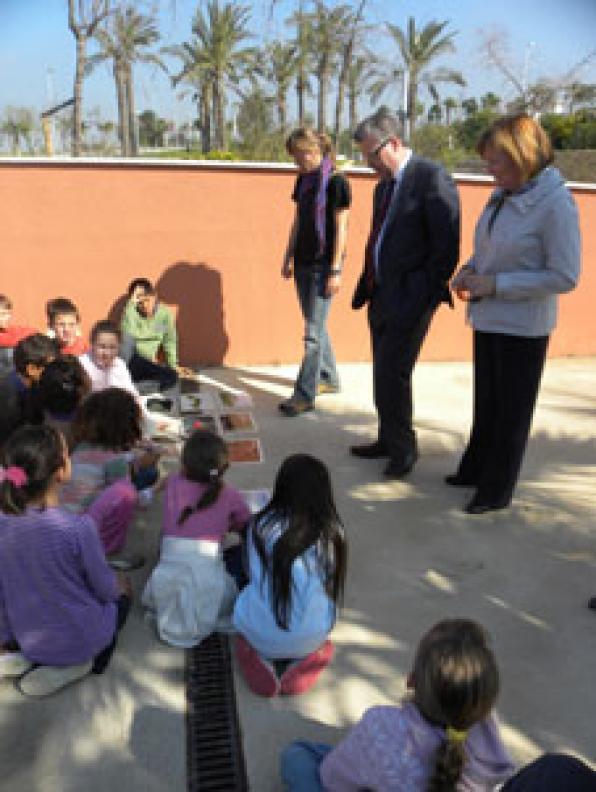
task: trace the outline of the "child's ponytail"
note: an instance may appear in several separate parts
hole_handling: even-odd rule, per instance
[[[456,792],[457,784],[461,777],[465,761],[465,754],[464,745],[467,731],[460,732],[447,726],[445,738],[436,751],[434,770],[428,786],[428,792]]]
[[[187,440],[182,453],[182,468],[186,478],[197,483],[207,484],[207,488],[202,494],[196,504],[184,507],[176,524],[181,525],[194,513],[205,509],[216,503],[223,487],[222,477],[228,466],[228,456],[227,447],[221,437],[207,430],[198,429]]]
[[[24,513],[29,503],[42,497],[49,488],[53,475],[65,464],[65,443],[59,432],[51,426],[24,426],[16,431],[8,440],[3,449],[3,463],[0,469],[0,510],[7,514],[19,515]]]
[[[442,725],[445,729],[445,737],[436,751],[434,765],[426,792],[455,792],[465,765],[464,747],[468,730],[479,721],[487,717],[494,705],[499,691],[499,674],[495,658],[489,645],[487,635],[481,626],[470,620],[458,619],[439,622],[422,639],[418,647],[412,673],[413,701],[421,713],[430,723]]]

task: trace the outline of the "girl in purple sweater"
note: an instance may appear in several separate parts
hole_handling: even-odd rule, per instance
[[[65,440],[52,426],[26,426],[16,431],[5,445],[0,473],[0,678],[17,678],[17,688],[30,697],[47,695],[90,673],[102,673],[114,649],[117,632],[125,621],[130,605],[130,588],[127,580],[119,584],[107,562],[95,523],[90,516],[73,514],[59,507],[58,490],[70,478],[71,467]]]
[[[364,789],[379,792],[437,792],[442,789],[463,792],[488,792],[504,782],[513,772],[513,765],[501,741],[496,721],[491,712],[498,694],[499,678],[496,662],[482,627],[470,620],[445,620],[435,625],[421,640],[408,681],[412,694],[401,706],[379,706],[369,709],[344,740],[334,747],[310,743],[292,743],[282,754],[282,776],[290,792],[356,792]]]

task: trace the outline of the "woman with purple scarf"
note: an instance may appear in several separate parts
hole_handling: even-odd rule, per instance
[[[348,220],[351,197],[349,185],[345,177],[335,171],[333,146],[328,137],[309,128],[298,128],[291,133],[286,142],[286,149],[293,158],[299,172],[292,198],[296,203],[296,211],[282,268],[282,276],[288,280],[293,274],[301,310],[305,321],[305,348],[303,358],[292,396],[279,404],[283,416],[292,417],[313,409],[315,399],[318,394],[339,392],[339,380],[333,351],[326,327],[326,321],[332,297],[339,289],[346,245]]]

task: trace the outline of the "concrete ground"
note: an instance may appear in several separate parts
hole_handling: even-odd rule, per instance
[[[265,463],[232,468],[228,480],[241,488],[270,487],[281,460],[293,451],[308,451],[321,457],[331,469],[338,507],[350,541],[350,562],[345,604],[335,630],[336,658],[312,692],[301,697],[266,701],[252,695],[239,677],[236,682],[251,788],[257,792],[280,790],[277,755],[286,742],[299,738],[336,742],[368,705],[399,701],[418,638],[434,622],[449,615],[479,619],[491,632],[503,679],[499,708],[505,740],[520,763],[545,750],[568,750],[596,764],[596,687],[593,683],[596,653],[596,615],[585,608],[588,597],[596,592],[596,499],[593,493],[596,467],[596,359],[549,361],[515,505],[507,511],[475,517],[462,514],[461,507],[470,493],[444,486],[442,476],[454,470],[469,426],[471,411],[471,367],[467,364],[419,364],[415,378],[415,405],[421,458],[414,472],[403,482],[383,482],[380,462],[353,459],[346,454],[349,444],[373,437],[375,429],[370,365],[342,365],[343,393],[320,397],[316,412],[290,420],[277,415],[276,402],[289,394],[296,367],[208,370],[209,377],[248,390],[255,400],[255,413],[265,453]],[[185,790],[185,747],[183,655],[157,641],[137,602],[107,674],[89,678],[47,700],[26,701],[6,682],[0,682],[0,789],[15,792],[92,792],[122,788],[128,791]],[[159,503],[140,513],[129,545],[155,559],[158,543]],[[149,568],[132,574],[136,592],[140,592]]]

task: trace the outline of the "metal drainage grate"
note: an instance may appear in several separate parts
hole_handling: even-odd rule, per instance
[[[229,640],[225,634],[213,633],[197,647],[186,651],[187,750],[187,772],[189,792],[246,792],[248,788],[246,769],[236,705]]]

